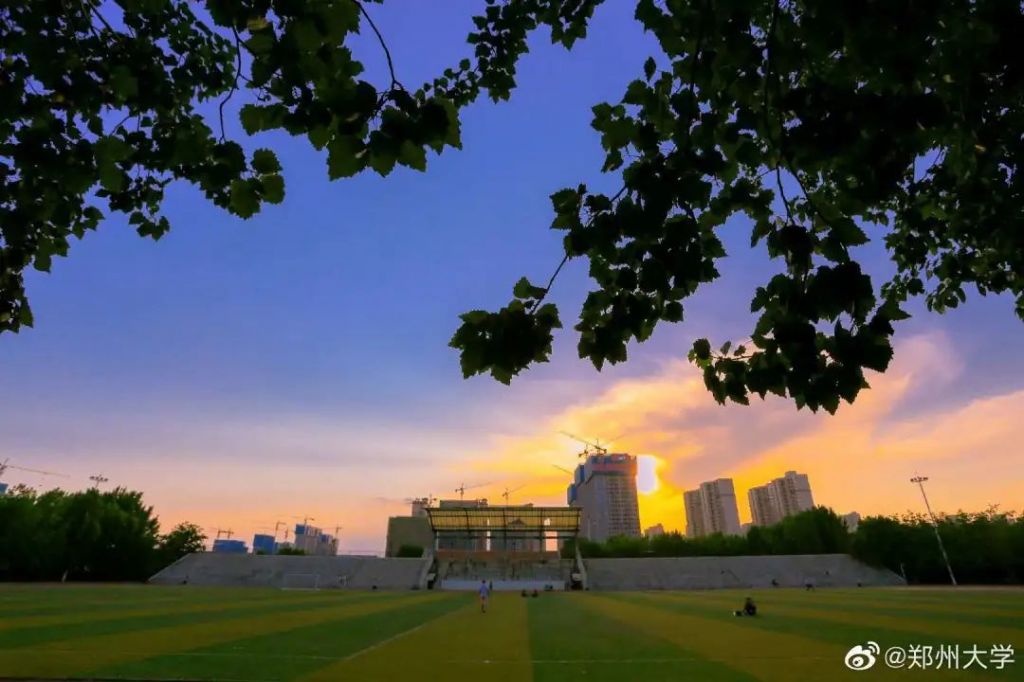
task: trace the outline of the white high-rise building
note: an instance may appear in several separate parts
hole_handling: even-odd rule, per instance
[[[706,534],[704,522],[704,513],[699,489],[684,491],[684,503],[686,519],[686,536],[692,538],[700,537]]]
[[[687,519],[687,537],[698,537],[713,533],[736,535],[741,532],[733,480],[726,478],[722,478],[702,483],[697,489],[684,492],[684,502]]]
[[[580,534],[590,540],[603,541],[615,536],[640,537],[641,533],[636,483],[637,465],[635,457],[622,453],[589,455],[584,464],[578,465],[574,475],[574,481],[569,487],[567,495],[569,505],[582,508]]]
[[[814,508],[814,503],[807,475],[788,470],[784,476],[774,479],[765,485],[752,488],[747,493],[754,525],[764,526],[779,523],[783,518]]]
[[[748,502],[750,507],[752,522],[754,526],[768,526],[779,522],[781,518],[776,506],[771,497],[768,485],[754,487],[748,490]]]

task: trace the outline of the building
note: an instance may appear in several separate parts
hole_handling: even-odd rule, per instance
[[[416,498],[411,501],[411,511],[410,515],[413,517],[421,517],[425,518],[428,516],[426,510],[430,505],[430,498]]]
[[[252,547],[253,553],[268,554],[276,554],[277,544],[274,536],[265,534],[255,534],[253,538]]]
[[[229,553],[244,554],[248,553],[248,548],[243,540],[234,540],[226,538],[218,538],[214,540],[212,551],[218,553]]]
[[[700,484],[701,501],[704,514],[704,524],[708,533],[718,533],[736,535],[740,534],[740,525],[733,481],[727,478],[720,478],[713,481],[705,482]]]
[[[660,536],[664,535],[665,533],[663,525],[659,523],[644,530],[644,536],[649,539]]]
[[[741,531],[734,488],[732,480],[727,478],[722,478],[701,483],[697,489],[684,492],[684,502],[687,519],[687,537],[697,537],[714,533],[720,533],[730,535],[739,535]]]
[[[438,538],[437,548],[443,550],[486,551],[488,547],[486,534],[475,531],[468,531],[463,535],[454,534]],[[438,504],[440,509],[474,509],[488,507],[487,499],[453,500],[440,500]]]
[[[684,491],[684,505],[686,520],[686,536],[692,538],[700,537],[708,533],[704,524],[704,517],[703,506],[701,500],[700,489]]]
[[[568,505],[581,508],[581,536],[594,541],[603,541],[615,536],[640,537],[641,533],[636,484],[637,465],[635,457],[622,453],[589,455],[585,463],[578,465],[574,475],[574,480],[567,492]]]
[[[841,515],[841,519],[846,526],[848,531],[852,533],[856,531],[861,520],[861,516],[858,512],[854,511]]]
[[[325,533],[320,528],[305,524],[296,524],[294,537],[292,545],[295,549],[303,551],[306,555],[333,556],[337,554],[337,538]]]
[[[754,487],[748,490],[748,502],[750,507],[752,522],[754,526],[770,526],[782,520],[776,506],[773,502],[767,485]]]
[[[0,495],[5,495],[8,488],[8,484],[0,482]]]
[[[788,470],[783,476],[775,479],[764,485],[752,488],[748,491],[748,500],[754,525],[763,526],[772,525],[787,517],[814,508],[814,503],[807,475]]]
[[[385,556],[390,557],[398,556],[400,548],[404,546],[414,546],[423,548],[425,553],[433,550],[434,536],[425,510],[422,516],[417,515],[390,517],[388,521]]]

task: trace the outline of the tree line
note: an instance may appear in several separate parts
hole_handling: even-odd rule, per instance
[[[651,537],[614,537],[603,543],[579,539],[580,551],[584,558],[665,557],[812,554],[845,553],[876,567],[885,568],[903,576],[912,584],[949,583],[949,575],[935,535],[935,528],[926,516],[915,514],[870,517],[860,522],[852,533],[836,513],[826,507],[818,507],[789,517],[772,526],[753,526],[744,535],[725,535],[717,533],[697,538],[688,538],[677,532]],[[959,583],[990,584],[1024,584],[1024,516],[993,507],[981,512],[941,515],[937,520],[937,527],[948,555],[951,567]],[[568,542],[562,551],[571,556],[575,549]]]
[[[202,551],[206,537],[196,524],[181,523],[165,534],[160,533],[158,520],[151,507],[144,504],[142,493],[121,488],[105,492],[94,488],[76,493],[56,489],[41,493],[25,486],[15,486],[7,495],[0,495],[0,581],[141,581],[188,553]]]

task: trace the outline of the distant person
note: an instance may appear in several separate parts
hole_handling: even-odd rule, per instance
[[[521,592],[521,597],[525,598],[529,596],[528,595],[526,589],[523,589]]]
[[[772,578],[771,583],[772,586],[774,587],[778,587],[779,585],[779,583],[776,578]]]
[[[757,615],[757,608],[751,597],[747,596],[745,600],[742,610],[733,611],[735,616],[746,616],[753,617]]]
[[[488,584],[488,589],[489,591],[493,591],[493,581],[489,581]]]
[[[534,588],[531,596],[534,598],[539,597],[538,592],[536,588]]]
[[[479,597],[481,609],[481,613],[486,613],[490,590],[488,586],[488,582],[486,580],[482,580],[479,589]]]
[[[807,591],[811,591],[814,589],[814,585],[813,581],[809,580],[808,579],[805,583],[805,588]]]

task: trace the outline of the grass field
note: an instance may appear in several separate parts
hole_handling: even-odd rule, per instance
[[[1009,644],[1024,655],[1024,590],[791,590],[751,591],[763,614],[753,619],[732,616],[746,592],[544,594],[534,600],[507,593],[494,596],[489,613],[481,615],[472,595],[457,593],[355,593],[121,586],[0,586],[0,678],[81,678],[147,680],[440,680],[507,681],[615,680],[841,680],[845,679],[1024,680],[1024,659],[999,670],[891,670],[880,659],[871,670],[855,672],[844,667],[843,657],[853,645],[876,640],[883,651],[892,646],[957,644],[961,647]]]

